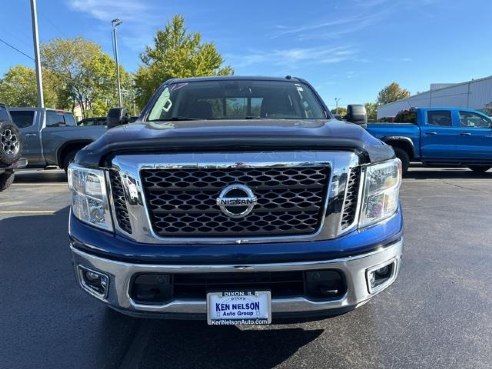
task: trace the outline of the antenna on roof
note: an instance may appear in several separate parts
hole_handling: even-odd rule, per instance
[[[292,79],[292,76],[288,75],[284,78],[286,79],[290,79],[288,80]]]

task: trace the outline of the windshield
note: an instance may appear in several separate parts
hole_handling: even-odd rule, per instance
[[[167,120],[192,120],[196,119],[217,120],[226,119],[230,120],[239,119],[326,119],[323,108],[312,91],[307,85],[295,81],[221,80],[219,81],[197,81],[182,83],[177,83],[169,85],[163,90],[152,108],[148,117],[148,121]]]

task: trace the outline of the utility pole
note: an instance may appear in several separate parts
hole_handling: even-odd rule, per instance
[[[336,109],[336,113],[338,116],[338,104],[341,99],[342,98],[339,98],[335,97]]]
[[[30,0],[31,6],[32,28],[34,48],[35,60],[35,65],[37,85],[37,104],[39,108],[44,108],[44,101],[42,81],[42,74],[40,57],[38,28],[37,17],[36,0]]]
[[[113,41],[114,47],[114,54],[116,66],[117,88],[119,107],[122,107],[123,103],[122,102],[122,98],[120,80],[119,68],[118,57],[118,50],[117,39],[116,30],[119,25],[123,22],[119,19],[117,18],[112,20]]]

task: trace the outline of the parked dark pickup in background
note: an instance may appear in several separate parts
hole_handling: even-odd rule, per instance
[[[71,112],[50,109],[38,108],[11,108],[9,110],[14,122],[18,127],[22,135],[24,143],[22,154],[28,161],[28,167],[34,167],[43,168],[52,165],[56,165],[62,168],[66,169],[79,150],[88,144],[94,141],[106,132],[106,126],[90,126],[78,127]]]

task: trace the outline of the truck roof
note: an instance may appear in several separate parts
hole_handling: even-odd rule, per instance
[[[48,111],[55,111],[61,113],[67,113],[72,114],[72,112],[71,111],[67,111],[60,109],[48,108],[28,107],[9,107],[9,110],[22,111],[43,111],[41,110]]]
[[[295,77],[290,76],[282,77],[276,77],[254,76],[208,76],[204,77],[200,77],[180,78],[176,78],[168,80],[164,83],[188,82],[203,81],[214,81],[221,80],[225,81],[246,80],[252,80],[259,81],[257,80],[272,81],[290,81],[305,82],[303,79]]]
[[[401,110],[404,111],[408,111],[420,109],[429,110],[460,110],[475,111],[479,111],[476,109],[458,106],[438,106],[436,107],[410,107],[412,108]]]

